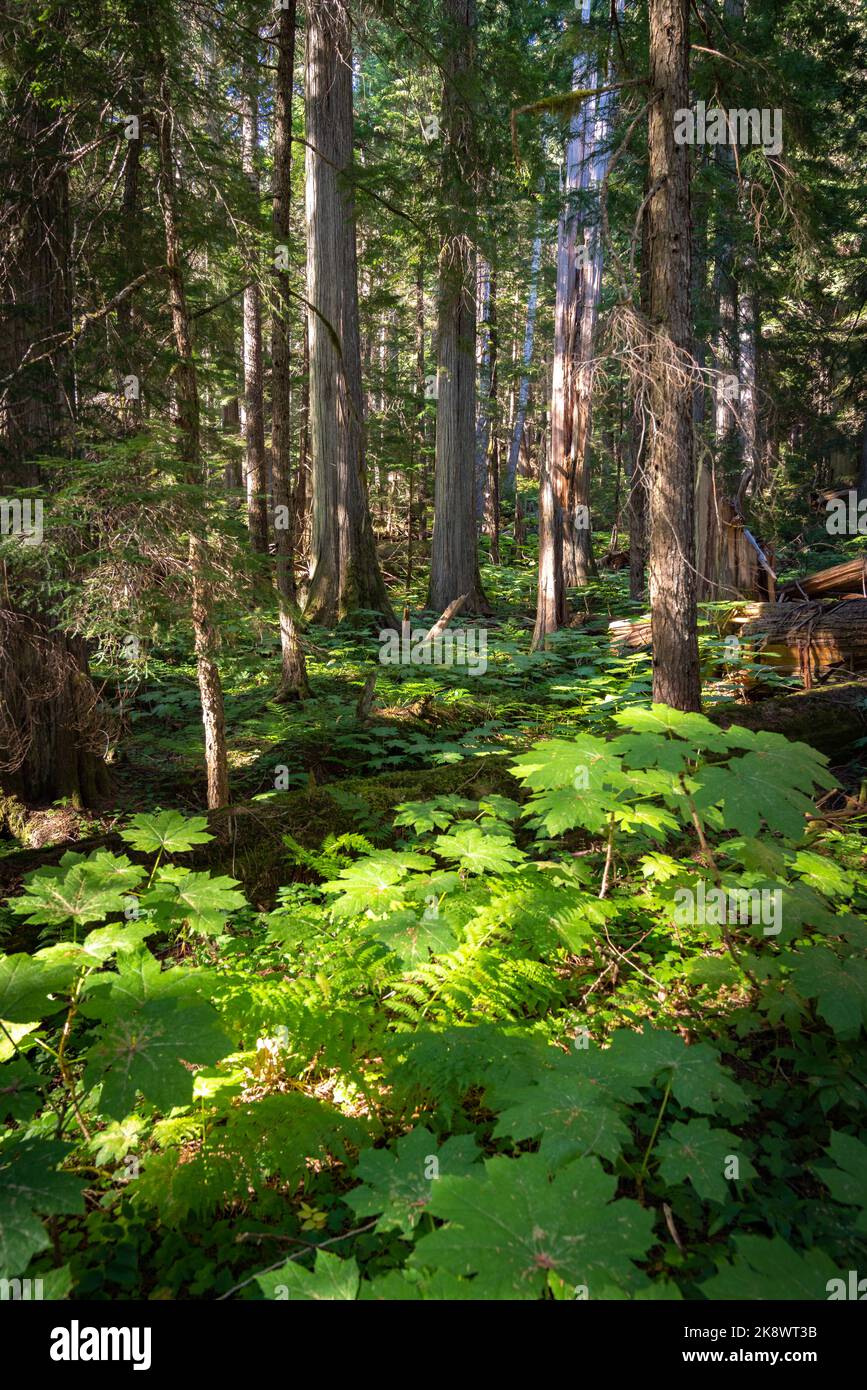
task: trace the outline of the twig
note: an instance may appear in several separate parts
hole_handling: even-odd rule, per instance
[[[315,1246],[306,1246],[296,1254],[277,1261],[266,1268],[258,1271],[220,1295],[216,1301],[223,1301],[242,1288],[253,1282],[262,1275],[277,1269],[290,1262],[299,1259],[311,1248],[320,1249],[326,1246],[334,1244],[370,1230],[376,1225],[378,1217],[360,1227],[321,1242]]]

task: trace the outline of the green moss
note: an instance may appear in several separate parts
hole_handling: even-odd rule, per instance
[[[508,771],[510,755],[468,759],[431,769],[399,771],[372,777],[355,777],[328,784],[274,794],[266,800],[248,802],[209,814],[209,825],[216,839],[182,858],[187,866],[230,874],[241,881],[250,900],[258,906],[270,906],[277,888],[291,879],[292,861],[282,839],[287,834],[309,849],[318,849],[327,835],[361,831],[378,844],[387,845],[395,838],[392,823],[396,806],[403,801],[428,799],[451,791],[475,800],[496,792],[518,798],[520,789]],[[25,874],[58,860],[69,846],[66,842],[39,850],[14,851],[0,860],[0,895]],[[147,858],[131,851],[116,832],[76,842],[71,848],[85,854],[98,847],[128,854],[136,861],[149,862]]]
[[[212,867],[240,878],[254,903],[269,904],[278,886],[288,880],[291,861],[282,839],[287,833],[307,848],[317,849],[327,835],[362,832],[379,844],[389,844],[394,837],[392,822],[397,804],[454,792],[475,800],[496,792],[516,797],[519,788],[508,771],[509,756],[470,759],[436,768],[396,772],[375,777],[342,779],[339,783],[282,793],[265,800],[210,814],[209,823],[218,840],[201,851],[201,858]]]
[[[6,834],[22,844],[26,844],[26,831],[29,815],[27,808],[12,794],[0,795],[0,834]]]

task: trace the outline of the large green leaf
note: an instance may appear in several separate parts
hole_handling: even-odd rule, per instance
[[[208,822],[205,816],[185,817],[175,809],[156,813],[139,813],[131,817],[127,828],[120,832],[122,838],[134,848],[145,853],[163,852],[172,854],[190,851],[194,846],[211,841],[215,837],[207,830]]]
[[[128,922],[110,924],[106,927],[93,929],[79,942],[61,942],[35,953],[34,960],[38,963],[48,966],[67,961],[81,968],[89,968],[106,962],[114,956],[139,951],[146,937],[153,934],[157,929],[153,923]]]
[[[58,1171],[58,1166],[70,1149],[60,1142],[37,1139],[27,1139],[0,1146],[0,1279],[23,1275],[32,1256],[50,1245],[50,1240],[40,1217],[58,1214],[83,1213],[84,1205],[82,1194],[85,1182],[76,1176]]]
[[[582,791],[595,794],[628,786],[628,779],[621,769],[619,758],[606,740],[582,733],[571,740],[556,738],[539,742],[528,752],[519,756],[512,766],[512,771],[530,790],[537,791],[567,788],[575,790],[577,784]]]
[[[729,1161],[733,1156],[738,1162],[738,1182],[748,1181],[758,1175],[743,1151],[742,1142],[723,1128],[711,1128],[706,1118],[693,1118],[685,1124],[676,1123],[658,1143],[657,1156],[660,1160],[660,1173],[667,1183],[674,1184],[689,1181],[702,1199],[722,1204],[731,1199],[725,1174]]]
[[[610,1095],[592,1079],[581,1077],[569,1059],[563,1060],[570,1065],[555,1066],[535,1083],[518,1092],[513,1103],[502,1114],[494,1131],[494,1137],[510,1137],[517,1141],[541,1137],[540,1152],[552,1168],[586,1154],[598,1154],[614,1162],[631,1137]]]
[[[749,1105],[744,1091],[725,1071],[714,1048],[704,1042],[688,1046],[678,1034],[646,1026],[641,1033],[622,1028],[614,1034],[611,1046],[604,1055],[611,1076],[618,1074],[632,1085],[665,1084],[670,1082],[673,1095],[681,1104],[700,1113],[711,1114],[719,1107],[734,1113],[742,1113]]]
[[[408,852],[383,851],[374,856],[359,860],[341,871],[338,878],[321,885],[324,892],[337,895],[331,907],[332,914],[339,918],[357,916],[369,910],[385,911],[391,903],[400,900],[400,893],[397,887],[407,876],[411,870],[425,870],[433,867],[433,861],[429,856]]]
[[[41,960],[23,953],[0,958],[0,1019],[16,1023],[34,1022],[57,1011],[63,1003],[50,997],[63,992],[71,983],[77,972],[78,964],[74,958],[64,957],[58,960]]]
[[[314,1268],[311,1272],[291,1260],[277,1270],[258,1276],[255,1281],[265,1297],[290,1301],[338,1301],[354,1300],[358,1297],[359,1273],[355,1260],[346,1259],[322,1250],[316,1252]]]
[[[422,1125],[396,1141],[394,1150],[368,1149],[362,1153],[355,1171],[364,1184],[347,1193],[344,1200],[361,1218],[380,1214],[376,1230],[396,1229],[409,1238],[426,1210],[436,1183],[446,1176],[462,1176],[470,1172],[479,1155],[474,1138],[468,1135],[452,1136],[439,1149],[435,1137]]]
[[[195,931],[205,934],[219,934],[224,928],[227,915],[246,906],[246,900],[237,880],[227,876],[218,876],[203,872],[194,872],[178,865],[161,869],[155,886],[141,898],[143,909],[155,911],[158,922],[185,922]]]
[[[444,914],[426,918],[410,909],[404,909],[371,923],[365,933],[382,942],[386,947],[397,955],[405,969],[411,969],[428,961],[431,953],[446,953],[455,947],[457,939]]]
[[[855,1228],[862,1233],[867,1233],[867,1145],[850,1135],[835,1131],[831,1136],[830,1144],[826,1151],[837,1167],[816,1164],[816,1171],[829,1190],[833,1199],[845,1205],[858,1206],[860,1210],[855,1221]]]
[[[215,1063],[230,1052],[231,1044],[221,1029],[216,1013],[210,1005],[167,998],[147,1000],[133,1013],[117,1015],[104,1025],[97,1040],[88,1051],[85,1084],[90,1087],[101,1081],[100,1111],[118,1121],[133,1111],[138,1091],[163,1112],[189,1103],[192,1099],[193,1081],[191,1066]]]
[[[22,1057],[0,1066],[0,1120],[9,1118],[19,1121],[31,1119],[38,1107],[41,1089],[46,1080]]]
[[[448,1224],[421,1238],[411,1258],[411,1264],[473,1277],[475,1297],[486,1299],[536,1299],[542,1294],[552,1270],[569,1284],[586,1286],[590,1298],[604,1298],[612,1288],[627,1288],[639,1278],[633,1260],[643,1258],[653,1241],[653,1214],[629,1199],[613,1200],[618,1179],[605,1173],[595,1158],[580,1158],[550,1177],[546,1161],[540,1154],[525,1154],[515,1160],[498,1156],[487,1161],[481,1173],[463,1177],[443,1177],[435,1186],[428,1209]]]
[[[809,949],[798,954],[792,970],[792,977],[798,991],[807,999],[815,999],[817,1012],[830,1026],[837,1037],[851,1038],[858,1034],[862,1025],[867,1025],[867,962],[859,958],[840,960],[832,950],[823,946]]]
[[[26,882],[20,896],[9,900],[10,911],[24,915],[29,924],[58,926],[70,921],[80,925],[101,920],[113,914],[123,914],[128,894],[144,878],[144,871],[129,862],[126,856],[115,856],[102,851],[83,861],[79,856],[65,856],[59,865],[40,869]],[[78,862],[69,864],[70,858],[76,858]]]
[[[828,1282],[841,1274],[826,1254],[816,1248],[805,1252],[794,1251],[779,1235],[770,1240],[759,1236],[738,1234],[733,1238],[737,1254],[733,1262],[722,1265],[714,1275],[700,1286],[706,1297],[713,1300],[761,1301],[770,1300],[825,1300],[828,1296]]]
[[[437,854],[447,859],[457,861],[466,872],[476,874],[497,873],[501,874],[511,872],[514,865],[524,862],[525,855],[514,843],[510,835],[501,827],[495,832],[476,825],[461,824],[452,829],[448,834],[439,834],[433,844]]]
[[[85,982],[83,1002],[79,1010],[85,1017],[104,1021],[126,1017],[148,999],[199,999],[213,982],[202,969],[178,966],[163,970],[159,961],[145,948],[138,951],[123,954],[119,960],[117,972],[94,974]]]
[[[507,1032],[488,1023],[469,1027],[453,1027],[440,1031],[417,1029],[413,1034],[391,1035],[383,1044],[384,1058],[390,1063],[389,1078],[398,1102],[411,1106],[434,1098],[446,1114],[455,1109],[470,1088],[477,1085],[485,1088],[487,1098],[495,1105],[498,1094],[512,1096],[515,1087],[528,1084],[546,1066],[551,1050],[542,1038],[523,1032]]]
[[[805,744],[792,742],[779,735],[763,732],[756,735],[753,749],[744,756],[730,761],[727,767],[704,767],[697,775],[698,786],[693,796],[698,810],[721,807],[724,827],[748,837],[756,835],[763,820],[768,828],[796,842],[804,835],[804,816],[813,811],[812,795],[814,786],[831,787],[837,784],[827,770],[827,759]]]
[[[655,735],[661,743],[675,737],[688,745],[691,756],[695,757],[705,751],[722,753],[736,748],[752,747],[757,735],[736,726],[724,731],[706,717],[696,713],[681,711],[662,704],[652,704],[648,707],[634,707],[616,712],[613,717],[615,723],[638,734]]]
[[[443,794],[424,801],[406,802],[399,804],[396,808],[397,813],[394,820],[395,827],[411,827],[418,835],[434,830],[444,830],[461,811],[477,811],[476,803],[454,794]]]

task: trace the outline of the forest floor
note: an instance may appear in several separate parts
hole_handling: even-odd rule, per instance
[[[275,701],[280,658],[278,629],[272,613],[252,612],[221,624],[220,670],[223,679],[233,802],[265,801],[289,790],[336,784],[346,779],[452,766],[464,759],[515,753],[541,736],[603,728],[616,710],[651,698],[650,652],[616,651],[607,630],[613,618],[637,618],[647,606],[629,599],[627,574],[605,573],[572,597],[576,614],[571,625],[553,636],[546,651],[530,652],[535,584],[531,570],[483,565],[483,584],[495,610],[492,618],[455,622],[484,632],[486,649],[482,666],[407,666],[380,663],[381,644],[372,632],[345,625],[333,631],[311,627],[305,641],[312,696],[301,704]],[[120,815],[167,806],[200,811],[205,803],[200,704],[195,668],[184,632],[162,637],[146,659],[121,669],[92,664],[93,679],[115,703],[120,715],[109,757],[113,787],[112,804],[93,812],[61,804],[34,813],[24,840],[34,846],[83,838],[111,827]],[[701,609],[700,640],[706,704],[745,698],[744,677],[757,668],[726,669],[720,622],[729,606],[707,604]],[[409,604],[412,630],[428,627],[435,615],[422,609],[423,589],[416,585],[392,600]],[[765,666],[761,670],[764,694],[799,689],[799,679],[780,676]],[[377,671],[375,698],[369,718],[359,721],[357,706],[367,675]]]
[[[867,1082],[857,1031],[866,1009],[862,790],[867,762],[856,739],[835,767],[806,745],[654,707],[649,653],[615,648],[608,623],[645,611],[629,599],[627,575],[605,572],[574,600],[579,617],[542,652],[531,653],[532,570],[483,566],[492,617],[461,622],[485,634],[482,666],[423,667],[381,664],[375,631],[347,627],[306,633],[311,699],[278,704],[279,638],[270,609],[223,621],[221,653],[234,804],[205,818],[199,702],[186,633],[158,634],[146,662],[121,672],[92,665],[95,678],[123,695],[110,806],[82,813],[67,805],[38,809],[0,857],[0,991],[6,990],[0,1058],[11,1070],[17,1128],[7,1135],[16,1173],[64,1162],[56,1180],[83,1187],[87,1210],[63,1196],[51,1251],[38,1225],[8,1253],[7,1271],[36,1273],[56,1297],[570,1298],[589,1273],[570,1245],[575,1227],[589,1232],[591,1297],[610,1298],[822,1297],[836,1271],[855,1268],[865,1245],[848,1206],[867,1148],[855,1138]],[[748,724],[754,697],[796,692],[800,681],[730,655],[723,629],[727,605],[702,606],[700,639],[706,713],[733,699]],[[776,914],[727,927],[681,913],[676,903],[724,883]],[[69,1031],[75,1070],[55,1075],[50,1041]],[[486,1247],[499,1222],[509,1223],[505,1272]],[[406,594],[413,629],[430,626],[418,585]],[[372,708],[360,715],[358,701],[371,670],[378,674]],[[429,1180],[432,1154],[452,1185]]]

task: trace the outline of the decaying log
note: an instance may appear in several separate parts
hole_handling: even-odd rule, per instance
[[[745,603],[733,609],[720,622],[720,633],[735,633],[741,641],[750,644],[752,661],[764,661],[779,674],[799,673],[806,688],[826,680],[830,674],[853,675],[867,669],[867,601],[858,595],[845,595],[829,604],[819,602]],[[621,619],[609,623],[611,646],[618,651],[641,651],[651,646],[651,627],[649,614],[635,620]]]
[[[651,621],[649,613],[636,620],[624,619],[613,620],[608,625],[611,645],[614,649],[636,651],[649,647],[651,643]]]
[[[789,582],[780,587],[778,597],[784,601],[801,601],[810,598],[841,596],[852,594],[867,598],[867,555]]]
[[[785,674],[799,672],[806,688],[825,679],[834,671],[852,675],[867,669],[867,599],[846,598],[826,606],[820,602],[784,603],[760,606],[760,610],[740,627],[740,639],[756,644],[756,657],[773,664],[775,670]]]
[[[617,571],[629,566],[629,550],[610,550],[600,559],[600,567]]]
[[[810,506],[812,510],[823,512],[827,511],[828,503],[837,500],[846,500],[850,491],[856,487],[855,482],[849,482],[833,488],[815,489],[810,493]]]
[[[852,681],[832,684],[767,699],[748,705],[727,701],[704,711],[708,718],[725,729],[736,723],[753,731],[767,730],[807,744],[828,756],[834,766],[847,761],[861,739],[867,736],[867,681]]]

